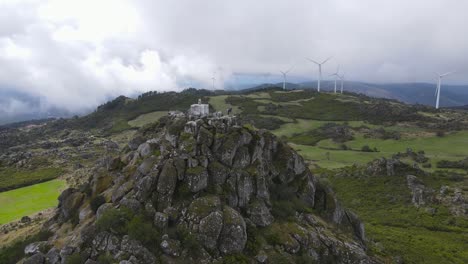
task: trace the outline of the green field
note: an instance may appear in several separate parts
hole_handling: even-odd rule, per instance
[[[158,120],[162,117],[168,114],[168,111],[157,111],[153,112],[141,115],[134,119],[130,121],[128,121],[128,125],[129,125],[132,127],[142,127],[147,124],[154,122]]]
[[[451,134],[444,137],[420,137],[396,140],[387,140],[363,138],[360,135],[353,140],[344,143],[353,150],[338,150],[339,144],[335,143],[330,139],[320,141],[317,146],[291,145],[307,159],[313,161],[321,167],[331,168],[335,168],[352,165],[353,163],[360,164],[364,164],[378,158],[385,157],[389,157],[399,152],[405,152],[408,147],[416,151],[424,150],[434,168],[436,163],[441,160],[459,160],[468,156],[468,130]],[[377,148],[378,152],[366,152],[358,151],[365,145]],[[327,151],[329,156],[327,157]]]
[[[226,114],[226,110],[229,108],[233,108],[232,109],[233,114],[237,114],[241,113],[241,109],[240,111],[239,107],[226,103],[225,99],[229,96],[227,95],[221,95],[217,96],[213,96],[209,97],[209,101],[208,103],[213,107],[215,111],[221,111]]]
[[[466,218],[452,216],[446,207],[435,204],[430,206],[435,208],[437,213],[432,215],[423,208],[419,209],[411,204],[411,194],[404,175],[396,175],[391,177],[360,177],[352,176],[346,177],[332,176],[327,179],[332,185],[338,196],[345,206],[358,214],[365,224],[367,240],[372,241],[370,251],[383,257],[388,256],[388,263],[396,261],[392,257],[400,256],[406,263],[468,263],[468,222]],[[419,177],[426,182],[434,182],[434,187],[447,184],[446,180],[442,179],[435,175],[428,175]]]
[[[66,186],[65,181],[61,180],[52,180],[47,182],[41,183],[26,187],[0,193],[0,225],[6,223],[19,219],[23,216],[30,215],[39,211],[56,206],[58,203],[57,199],[60,193]]]
[[[60,176],[63,172],[63,170],[58,168],[43,168],[32,170],[21,170],[10,168],[0,169],[0,191],[5,191],[29,185],[50,180],[54,179]]]

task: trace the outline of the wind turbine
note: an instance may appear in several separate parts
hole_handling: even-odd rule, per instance
[[[337,75],[338,77],[339,79],[340,77],[341,85],[341,94],[343,93],[343,89],[345,74],[344,73],[340,76],[341,75]]]
[[[211,79],[212,79],[212,89],[214,92],[215,88],[215,82],[216,78],[215,77],[215,73],[213,73],[213,75]]]
[[[330,75],[331,76],[335,76],[334,85],[334,92],[336,95],[337,89],[337,79],[340,78],[339,73],[339,71],[340,65],[338,65],[336,72]]]
[[[448,73],[441,74],[437,73],[438,77],[438,81],[436,91],[436,109],[439,109],[440,94],[441,88],[441,84],[442,78],[449,75],[455,73],[453,72],[446,72]]]
[[[320,92],[320,84],[322,77],[322,65],[326,63],[326,62],[332,58],[333,57],[330,57],[328,58],[322,62],[321,63],[313,60],[309,58],[305,58],[311,62],[315,63],[318,66],[319,70],[319,76],[318,80],[317,91]]]
[[[287,71],[279,71],[282,73],[283,77],[283,90],[286,90],[286,77],[287,73],[289,73],[292,69],[295,66],[291,66]]]

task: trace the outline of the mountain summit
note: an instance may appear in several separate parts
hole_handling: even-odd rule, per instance
[[[353,213],[341,207],[332,191],[319,183],[309,170],[301,157],[286,144],[269,132],[238,125],[235,117],[227,116],[189,120],[187,116],[180,115],[162,117],[158,122],[142,127],[119,155],[103,157],[95,166],[88,180],[78,187],[65,190],[59,198],[59,205],[55,216],[45,224],[44,229],[52,232],[51,239],[28,246],[32,255],[24,263],[185,263],[189,260],[205,263],[283,263],[292,261],[306,263],[374,263],[378,262],[366,254],[365,238],[363,225]]]

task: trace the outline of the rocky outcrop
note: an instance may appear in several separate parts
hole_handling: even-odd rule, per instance
[[[287,145],[270,133],[237,126],[231,117],[193,120],[188,122],[184,117],[176,116],[161,119],[150,131],[146,128],[140,131],[119,157],[114,157],[121,165],[106,167],[107,171],[94,174],[89,183],[91,191],[79,189],[67,189],[60,197],[58,215],[44,227],[54,232],[69,221],[76,212],[89,212],[89,204],[97,196],[104,197],[105,203],[99,206],[95,213],[91,212],[73,220],[74,229],[66,234],[56,233],[67,246],[67,255],[78,254],[86,261],[93,263],[103,256],[121,263],[176,263],[176,259],[198,260],[204,263],[220,261],[227,256],[242,254],[253,260],[274,263],[274,254],[282,254],[293,260],[298,252],[307,252],[311,258],[319,262],[356,263],[372,263],[376,261],[366,255],[364,229],[357,216],[342,208],[331,190],[320,185],[298,154]],[[52,253],[60,251],[59,260],[64,261],[63,248],[52,248]],[[326,220],[339,227],[339,231],[331,229]],[[318,215],[305,214],[314,208]],[[343,234],[348,234],[347,243],[342,240]]]

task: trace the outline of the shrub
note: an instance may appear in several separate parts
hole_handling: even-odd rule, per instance
[[[131,212],[127,209],[117,209],[111,208],[105,212],[102,216],[96,223],[97,229],[100,231],[111,231],[118,234],[127,234],[127,226],[133,216]]]
[[[24,257],[24,248],[29,244],[38,241],[44,241],[46,240],[52,235],[51,232],[46,231],[42,231],[37,234],[29,237],[23,240],[15,242],[11,245],[7,247],[1,248],[0,249],[0,259],[1,263],[16,263],[21,259]]]
[[[113,258],[108,254],[103,254],[99,256],[98,259],[97,258],[99,264],[111,264],[115,262]]]
[[[247,225],[247,240],[245,249],[248,254],[251,255],[256,255],[261,248],[261,243],[258,238],[259,237],[258,230],[255,226],[256,225]]]
[[[128,234],[131,238],[139,241],[146,247],[150,249],[154,249],[158,248],[159,243],[160,233],[153,227],[151,222],[145,219],[141,216],[136,216],[129,222],[128,227]]]
[[[242,254],[232,254],[234,255],[229,255],[224,257],[223,262],[223,264],[246,264],[251,263],[248,257]]]
[[[78,252],[76,252],[69,256],[66,260],[66,264],[81,264],[85,263],[81,256]]]
[[[99,195],[97,196],[91,200],[90,205],[93,212],[96,213],[99,207],[106,202],[105,198],[101,195]]]
[[[362,152],[378,152],[377,148],[374,147],[373,149],[368,146],[369,145],[364,145],[361,149]]]
[[[200,244],[194,235],[189,232],[186,228],[182,227],[178,227],[176,233],[177,231],[177,239],[181,241],[183,248],[187,249],[191,255],[196,256],[200,254],[201,250],[201,246]]]

